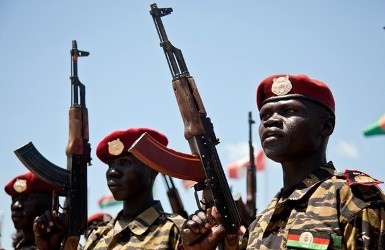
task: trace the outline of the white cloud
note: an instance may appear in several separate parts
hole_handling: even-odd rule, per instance
[[[345,156],[354,159],[358,159],[359,157],[359,152],[357,148],[354,144],[344,141],[341,140],[337,142],[336,149],[336,153],[340,156]]]
[[[224,160],[228,162],[233,162],[238,160],[249,156],[249,146],[248,142],[238,142],[240,143],[231,144],[227,144],[223,145],[223,151],[225,155],[223,156],[225,157]],[[254,149],[254,152],[256,152],[261,149],[260,148],[253,145]]]

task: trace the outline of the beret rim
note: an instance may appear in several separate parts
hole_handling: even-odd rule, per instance
[[[167,147],[168,143],[168,139],[166,135],[158,131],[148,127],[132,127],[125,130],[117,130],[112,132],[106,136],[101,140],[97,146],[96,151],[97,158],[107,165],[109,161],[115,158],[122,156],[141,135],[146,132],[150,134],[155,139],[160,143]],[[121,152],[117,154],[112,154],[109,150],[109,143],[116,140],[118,140],[122,143],[123,147]]]
[[[266,103],[273,102],[279,100],[284,100],[296,98],[294,99],[303,99],[311,101],[327,109],[331,114],[335,115],[335,111],[331,109],[328,105],[312,97],[299,94],[286,94],[288,95],[280,96],[273,96],[268,98],[261,102],[261,106],[260,110]]]
[[[333,94],[331,90],[327,84],[317,79],[311,78],[305,74],[293,74],[281,73],[279,74],[275,74],[267,77],[260,82],[257,88],[256,98],[258,110],[260,110],[264,104],[275,100],[295,98],[300,98],[307,99],[320,105],[328,110],[331,114],[335,116],[335,102]]]

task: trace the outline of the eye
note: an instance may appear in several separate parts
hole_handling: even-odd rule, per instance
[[[136,162],[130,157],[124,157],[117,159],[115,163],[122,166],[128,166],[133,164]]]
[[[261,112],[260,115],[260,119],[261,121],[265,121],[269,119],[271,116],[271,114],[267,112]]]
[[[282,113],[287,116],[287,115],[291,115],[296,113],[296,110],[292,108],[286,108],[288,109],[284,109]]]
[[[36,198],[37,197],[33,194],[30,194],[26,199],[26,201],[34,201]]]

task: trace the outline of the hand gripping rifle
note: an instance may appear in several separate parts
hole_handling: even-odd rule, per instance
[[[202,209],[197,196],[197,191],[203,191],[203,195],[205,208],[211,207],[215,205],[223,218],[223,224],[226,229],[226,234],[237,234],[240,224],[240,217],[229,187],[215,146],[220,142],[214,132],[213,125],[208,117],[197,88],[193,78],[189,73],[181,51],[172,45],[168,39],[162,22],[161,17],[170,14],[173,10],[170,8],[158,8],[155,3],[152,4],[150,14],[152,15],[160,40],[160,45],[163,49],[173,78],[172,83],[174,91],[184,124],[184,135],[189,144],[192,154],[199,156],[204,172],[204,179],[199,180],[195,187],[195,197],[199,208]]]
[[[40,178],[53,185],[61,187],[62,191],[55,195],[64,196],[65,200],[63,210],[68,216],[68,228],[67,237],[64,243],[63,249],[76,249],[81,235],[84,233],[87,225],[87,165],[91,165],[90,147],[89,138],[88,113],[85,102],[85,86],[79,81],[77,71],[77,63],[78,57],[88,56],[89,52],[78,50],[76,41],[72,40],[71,59],[71,106],[69,112],[69,140],[66,148],[67,162],[67,169],[56,166],[41,155],[31,142],[20,148],[15,150],[15,154],[26,167]],[[57,197],[55,197],[55,204],[53,209],[58,210],[59,206]]]

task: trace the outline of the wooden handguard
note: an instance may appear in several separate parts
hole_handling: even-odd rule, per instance
[[[205,109],[194,80],[192,76],[186,77],[182,77],[174,79],[172,84],[177,101],[184,124],[184,135],[187,140],[196,135],[200,135],[206,133],[202,123],[201,119],[201,115],[206,115],[206,111]]]
[[[78,107],[71,107],[69,111],[69,136],[68,143],[66,149],[66,155],[82,155],[84,150],[83,145],[84,142],[88,142],[89,138],[88,117],[88,112],[86,108]]]

